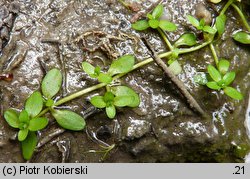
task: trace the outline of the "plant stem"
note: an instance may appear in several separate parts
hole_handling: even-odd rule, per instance
[[[157,29],[163,39],[166,43],[170,50],[172,51],[174,48],[171,44],[163,30],[158,27]]]
[[[77,98],[95,90],[99,89],[106,86],[108,84],[104,83],[100,83],[96,85],[95,85],[77,92],[63,98],[58,101],[54,104],[54,107],[65,103]],[[142,61],[134,65],[132,69],[126,73],[119,74],[113,77],[113,81],[114,80],[118,79],[124,76],[130,72],[140,68],[141,67],[146,65],[149,64],[154,61],[153,58],[149,58],[147,59]],[[211,41],[207,41],[202,44],[195,47],[187,48],[180,49],[180,54],[183,54],[193,52],[202,48],[206,46],[211,43]],[[170,56],[173,52],[174,51],[170,51],[158,55],[160,59],[161,58],[162,58]],[[37,117],[39,117],[45,114],[49,111],[49,108],[45,108]]]
[[[221,12],[220,11],[220,15],[226,14],[225,13],[226,11],[229,7],[234,1],[235,0],[229,0],[223,8]]]
[[[237,12],[241,18],[244,25],[247,29],[250,33],[250,26],[247,21],[244,15],[237,5],[233,4],[231,4],[233,7]]]
[[[209,46],[212,52],[213,58],[214,56],[215,63],[218,69],[218,66],[219,60],[214,46],[213,43],[210,43]]]

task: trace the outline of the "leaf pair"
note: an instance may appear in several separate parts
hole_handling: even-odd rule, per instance
[[[116,110],[115,106],[118,107],[126,107],[124,106],[132,107],[136,107],[140,104],[140,100],[138,95],[131,89],[125,86],[116,86],[118,87],[113,87],[112,86],[111,91],[106,92],[104,96],[96,96],[92,97],[90,101],[92,105],[93,105],[98,108],[105,108],[107,116],[112,119],[113,118],[114,118],[116,114]]]
[[[50,108],[50,110],[53,116],[56,120],[59,125],[64,128],[69,130],[78,131],[84,129],[85,125],[86,125],[85,121],[82,117],[75,113],[71,111],[65,110],[57,110],[53,108],[54,102],[52,99],[60,90],[62,83],[62,76],[61,72],[57,69],[52,69],[47,73],[42,82],[42,86],[41,86],[44,97],[47,99],[45,105]],[[93,69],[97,72],[96,73],[100,72],[100,69]],[[92,70],[92,66],[86,69],[88,70]]]
[[[200,30],[209,34],[215,34],[217,31],[218,30],[205,24],[205,20],[203,19],[199,20],[201,21],[198,20],[194,17],[190,15],[188,15],[187,18],[190,23],[199,30]]]
[[[20,129],[19,130],[18,135],[18,140],[20,141],[24,141],[28,135],[29,130],[30,131],[37,131],[42,129],[46,127],[48,123],[48,119],[43,117],[36,117],[41,111],[43,107],[43,99],[41,93],[36,91],[28,98],[25,104],[25,109],[23,110],[19,113],[16,111],[12,109],[5,111],[4,116],[7,122],[11,127]]]
[[[48,124],[48,119],[44,117],[37,117],[37,116],[41,111],[43,108],[43,99],[41,93],[37,91],[30,95],[30,96],[26,101],[25,105],[25,109],[20,112],[20,113],[12,109],[5,111],[4,116],[4,117],[9,125],[14,128],[18,128],[19,129],[18,136],[18,140],[21,141],[22,147],[22,151],[24,158],[24,159],[29,160],[32,156],[37,143],[37,138],[35,132],[36,131],[44,129]]]
[[[159,4],[161,5],[156,6],[156,7],[151,14],[147,14],[148,19],[146,20],[140,20],[132,24],[132,28],[136,30],[141,31],[148,29],[150,27],[154,29],[161,28],[162,30],[172,32],[170,31],[175,31],[177,28],[175,24],[170,22],[166,20],[162,20],[159,18],[163,15],[164,9],[163,5]]]
[[[230,63],[226,60],[222,59],[221,61],[220,59],[218,66],[218,71],[214,66],[210,65],[207,68],[208,72],[213,81],[207,82],[206,85],[211,89],[215,90],[219,90],[224,89],[222,90],[226,93],[225,94],[234,99],[239,100],[243,99],[243,95],[238,91],[234,88],[228,86],[234,81],[236,75],[235,72],[228,72],[229,67]]]
[[[118,74],[122,73],[126,73],[133,69],[133,64],[134,66],[135,61],[134,57],[131,55],[125,55],[123,56],[112,62],[112,63],[107,73],[105,73],[101,72],[101,70],[99,66],[95,67],[91,65],[91,64],[87,62],[83,62],[82,65],[83,70],[91,77],[93,78],[97,78],[99,82],[106,83],[111,83],[113,79],[112,80],[112,76]]]

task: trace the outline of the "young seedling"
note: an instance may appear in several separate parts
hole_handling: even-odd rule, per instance
[[[108,91],[103,95],[105,96],[96,96],[92,97],[90,101],[95,107],[100,108],[105,108],[107,116],[111,119],[115,117],[116,113],[116,108],[114,107],[123,107],[127,106],[134,107],[138,106],[140,102],[138,95],[131,89],[127,87],[123,86],[113,87],[112,85],[108,88]],[[98,67],[94,67],[90,64],[86,62],[82,63],[83,70],[90,76],[94,78],[98,78],[99,82],[107,83],[111,83],[113,80],[112,76],[119,74],[127,73],[128,72],[132,70],[134,65],[135,61],[134,57],[131,55],[125,55],[112,62],[109,69],[105,74],[104,78],[101,79],[99,78],[102,73],[99,69],[95,70]],[[118,92],[113,89],[119,89]],[[105,78],[105,76],[108,76],[108,77]],[[98,73],[95,72],[98,71]]]
[[[85,122],[83,118],[77,114],[71,111],[63,110],[58,110],[54,109],[54,102],[53,98],[59,91],[61,87],[62,83],[62,75],[58,69],[52,69],[47,73],[42,82],[41,88],[42,94],[37,91],[31,94],[29,98],[26,101],[24,109],[19,113],[18,111],[11,109],[4,112],[4,117],[7,122],[11,127],[19,129],[18,135],[18,139],[22,145],[22,150],[24,159],[29,160],[32,156],[34,151],[37,144],[37,138],[35,132],[44,129],[48,124],[48,119],[44,117],[41,117],[43,113],[42,109],[46,106],[50,110],[52,114],[55,118],[59,125],[66,129],[72,130],[76,131],[81,130],[85,127]]]
[[[212,80],[212,81],[207,82],[206,85],[209,88],[215,90],[219,90],[223,89],[224,93],[230,97],[237,100],[241,100],[243,99],[243,95],[236,89],[232,87],[228,86],[234,81],[236,75],[235,72],[230,72],[228,71],[230,63],[226,60],[222,59],[221,61],[220,59],[217,70],[214,66],[210,65],[207,67],[208,73]]]
[[[31,149],[29,145],[28,149],[25,144],[30,143],[36,143],[37,140],[33,132],[44,129],[48,124],[48,119],[44,117],[39,117],[37,116],[41,111],[43,107],[43,99],[41,93],[36,91],[28,98],[25,104],[25,108],[20,113],[15,110],[11,109],[10,109],[6,111],[5,110],[4,117],[7,122],[11,127],[19,129],[18,136],[18,140],[22,143],[23,155],[25,159],[29,159],[32,155],[34,148]]]
[[[190,15],[188,15],[187,18],[190,23],[195,27],[197,28],[197,30],[203,31],[203,32],[214,35],[217,31],[218,30],[205,24],[205,20],[203,19],[199,20],[201,21],[198,20],[194,17]]]
[[[156,7],[151,14],[147,14],[147,18],[149,19],[144,20],[140,20],[132,24],[132,28],[136,30],[141,31],[148,29],[150,27],[154,29],[159,29],[159,28],[163,30],[164,31],[170,31],[168,32],[175,31],[177,28],[177,26],[173,23],[166,20],[162,20],[160,19],[163,14],[164,10],[163,4],[162,6],[161,4],[157,6]]]

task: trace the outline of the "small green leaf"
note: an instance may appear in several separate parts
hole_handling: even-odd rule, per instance
[[[31,131],[36,131],[44,129],[48,124],[48,119],[44,117],[39,117],[31,119],[29,125],[28,129]]]
[[[197,28],[200,24],[200,23],[197,19],[190,15],[188,15],[187,18],[190,23],[195,27]]]
[[[43,107],[43,100],[42,96],[40,92],[36,91],[37,92],[32,93],[28,99],[27,100],[25,104],[25,109],[28,113],[31,118],[34,117],[40,113]]]
[[[208,68],[208,72],[211,77],[215,82],[219,82],[222,78],[221,79],[221,74],[219,72],[214,66],[210,65],[208,65],[207,70]]]
[[[99,75],[101,72],[101,67],[100,66],[96,66],[94,70],[95,75],[98,76],[99,76]]]
[[[90,101],[92,105],[98,108],[105,108],[106,106],[106,104],[103,98],[103,96],[96,96],[92,97]]]
[[[57,69],[52,69],[47,73],[42,82],[41,88],[42,90],[43,95],[48,99],[49,99],[56,95],[59,91],[61,87],[62,83],[62,76],[61,72]]]
[[[66,129],[75,131],[79,131],[83,129],[84,129],[86,124],[84,119],[79,115],[71,111],[65,110],[51,110],[52,114],[56,120],[58,124],[62,127]]]
[[[150,27],[149,26],[149,25],[147,20],[140,20],[138,21],[133,24],[132,23],[132,28],[136,30],[141,31],[145,30]]]
[[[159,25],[159,26],[162,30],[172,32],[176,30],[177,28],[177,26],[173,23],[166,20],[160,20]]]
[[[110,67],[108,71],[108,73],[112,76],[116,74],[122,73],[126,73],[133,69],[133,66],[135,62],[135,60],[134,56],[130,55],[125,55],[121,57],[114,61],[113,62]]]
[[[216,82],[207,82],[207,84],[206,84],[208,88],[215,90],[219,90],[222,88],[219,86],[218,85]]]
[[[174,60],[169,66],[168,68],[176,75],[180,74],[182,72],[182,68],[178,61],[176,60]]]
[[[158,28],[159,26],[159,20],[153,19],[152,19],[148,21],[149,26],[154,29]]]
[[[202,85],[206,85],[208,81],[206,77],[206,74],[205,73],[201,73],[194,76],[194,82],[199,84]]]
[[[196,43],[196,36],[192,33],[187,33],[189,34],[184,34],[176,41],[174,45],[175,47],[184,46],[192,46],[196,45],[197,41]]]
[[[224,90],[225,94],[234,99],[238,100],[242,100],[243,99],[243,95],[237,90],[235,88],[229,87],[228,87],[224,88]]]
[[[109,92],[106,92],[103,99],[105,102],[105,103],[109,103],[114,101],[114,94],[112,92],[108,91]]]
[[[52,107],[54,105],[54,101],[51,99],[49,99],[47,100],[45,105],[48,107]]]
[[[4,117],[6,121],[11,127],[15,128],[19,128],[19,121],[18,116],[19,116],[18,112],[12,109],[10,109],[6,111],[5,110]]]
[[[101,73],[100,73],[98,77],[98,80],[99,82],[108,84],[111,83],[113,79],[112,78],[109,74]]]
[[[27,111],[26,110],[22,110],[20,113],[19,117],[19,121],[22,123],[28,123],[29,121],[29,116]]]
[[[243,44],[250,44],[250,34],[249,34],[245,32],[241,31],[242,32],[238,32],[233,35],[234,40],[235,40]]]
[[[217,30],[209,26],[204,26],[203,31],[208,33],[210,34],[214,34],[218,31]]]
[[[225,74],[226,74],[229,68],[230,64],[230,62],[224,59],[221,59],[218,64],[218,68],[220,73],[224,75]]]
[[[82,65],[82,67],[85,73],[89,74],[87,75],[91,75],[95,74],[95,67],[89,63],[87,62],[83,62]]]
[[[163,5],[161,4],[160,4],[156,6],[152,13],[153,18],[156,19],[160,18],[162,16],[164,9]]]
[[[106,113],[109,118],[112,119],[115,117],[116,113],[116,109],[114,105],[110,105],[108,106],[107,106],[105,110],[106,110]]]
[[[29,132],[29,133],[25,140],[21,142],[23,156],[25,160],[27,160],[31,159],[31,158],[33,154],[35,149],[38,142],[37,137],[35,133],[36,132]]]
[[[236,75],[235,72],[229,72],[225,74],[223,78],[225,86],[227,86],[231,84],[234,80]]]
[[[205,19],[203,17],[199,22],[199,27],[196,29],[201,30],[202,30],[206,24]]]
[[[220,36],[224,33],[225,29],[226,17],[224,14],[221,15],[216,18],[216,23],[215,23],[218,33]]]
[[[134,98],[134,96],[118,96],[114,98],[114,105],[118,107],[124,107],[130,105],[132,102],[133,104]]]
[[[26,138],[29,132],[30,131],[26,128],[27,129],[23,129],[19,130],[18,135],[18,140],[20,141],[24,141]]]
[[[148,13],[147,15],[148,19],[153,19],[155,18],[151,15],[153,14]]]
[[[134,98],[134,100],[128,105],[127,106],[131,107],[135,107],[139,106],[140,102],[140,99],[137,93],[135,93],[135,91],[130,88],[126,86],[115,86],[117,87],[113,87],[111,88],[112,94],[113,92],[116,97],[121,96],[133,96]]]

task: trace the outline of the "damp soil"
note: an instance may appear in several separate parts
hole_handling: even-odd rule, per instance
[[[164,76],[162,71],[156,64],[152,63],[137,70],[122,78],[120,82],[134,89],[140,96],[141,102],[139,107],[133,109],[129,108],[119,109],[117,117],[113,120],[108,119],[103,111],[94,109],[89,102],[90,97],[97,94],[102,94],[104,90],[99,90],[60,106],[60,108],[70,109],[84,116],[88,116],[86,120],[87,126],[85,130],[79,132],[63,131],[49,114],[50,123],[47,128],[39,132],[39,138],[40,142],[34,155],[30,162],[175,162],[246,162],[250,143],[248,106],[249,100],[250,76],[250,50],[248,46],[243,46],[234,42],[231,37],[233,32],[242,28],[239,18],[233,10],[229,9],[227,13],[228,20],[226,31],[221,40],[215,42],[215,46],[219,56],[230,60],[232,65],[231,69],[235,71],[237,76],[233,86],[240,90],[245,96],[243,101],[235,101],[218,92],[212,91],[195,83],[193,78],[197,73],[206,71],[207,64],[213,63],[213,58],[209,48],[204,48],[196,52],[180,56],[179,61],[183,67],[183,72],[177,76],[180,79],[210,117],[205,120],[191,110],[172,83]],[[166,51],[165,45],[157,33],[150,31],[139,33],[131,29],[130,19],[136,12],[129,10],[114,0],[16,0],[14,6],[12,1],[0,0],[0,30],[5,29],[5,36],[0,38],[0,74],[13,74],[13,79],[5,80],[0,80],[0,162],[25,162],[22,157],[20,145],[16,138],[17,131],[9,127],[3,117],[3,112],[10,107],[19,110],[23,108],[25,100],[32,92],[39,89],[41,81],[47,71],[52,68],[59,68],[63,74],[63,87],[56,99],[63,97],[98,83],[86,75],[81,68],[81,62],[86,61],[106,67],[116,58],[125,54],[135,54],[138,63],[148,57],[150,53],[139,38],[145,34],[158,53]],[[201,0],[182,1],[178,0],[164,0],[165,13],[164,18],[172,21],[178,24],[178,30],[168,35],[171,41],[177,40],[182,33],[191,30],[186,20],[186,14],[195,14],[194,10],[197,3],[203,3],[215,17],[220,6],[212,6]],[[102,153],[92,152],[102,150],[105,145],[116,145],[104,159]],[[148,8],[154,1],[140,0],[137,8]],[[76,39],[89,32],[94,32],[102,34],[96,37],[94,33],[90,33],[86,41]],[[59,134],[51,138],[55,134]]]

